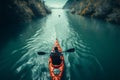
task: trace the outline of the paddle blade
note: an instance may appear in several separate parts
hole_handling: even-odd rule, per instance
[[[37,52],[38,55],[45,55],[47,53],[43,52]]]
[[[64,51],[67,52],[74,52],[75,50],[75,48],[71,48],[71,49]]]

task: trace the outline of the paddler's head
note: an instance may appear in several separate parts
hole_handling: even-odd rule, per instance
[[[58,52],[58,47],[54,47],[55,52]]]

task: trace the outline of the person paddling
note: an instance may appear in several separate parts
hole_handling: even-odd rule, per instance
[[[63,56],[63,53],[62,55],[60,51],[59,53],[58,47],[54,47],[54,49],[51,53],[50,56],[52,59],[52,63],[55,65],[59,65],[61,62],[61,56]]]
[[[51,80],[61,80],[61,78],[62,78],[65,65],[64,62],[64,57],[62,53],[69,52],[73,52],[76,50],[73,48],[69,49],[64,51],[62,51],[62,49],[59,44],[58,40],[56,38],[56,40],[52,49],[51,52],[50,56],[48,61],[49,61],[48,65],[50,73]],[[38,55],[44,55],[47,53],[45,52],[38,52]]]
[[[58,15],[59,17],[61,16],[59,15]]]

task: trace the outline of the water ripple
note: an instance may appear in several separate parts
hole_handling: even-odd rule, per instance
[[[77,50],[73,53],[64,53],[65,61],[65,69],[64,80],[90,80],[95,79],[92,77],[96,74],[95,73],[99,74],[95,71],[99,71],[99,72],[103,70],[102,67],[96,57],[91,54],[91,48],[87,42],[85,41],[83,36],[75,31],[72,26],[73,25],[69,24],[67,19],[65,15],[66,14],[63,10],[62,17],[60,18],[52,18],[56,15],[52,15],[46,18],[48,18],[49,19],[44,22],[45,24],[41,28],[37,30],[35,34],[30,38],[26,40],[26,45],[21,48],[21,50],[26,50],[22,56],[16,63],[15,66],[17,75],[18,74],[23,73],[24,71],[29,69],[30,73],[29,75],[32,77],[32,80],[49,80],[50,78],[48,67],[48,62],[49,54],[51,50],[53,45],[56,38],[58,38],[60,44],[63,50],[66,50],[70,48],[74,48]],[[41,56],[37,55],[37,51],[38,53],[40,51],[46,51],[48,54]],[[27,71],[19,77],[21,77],[22,80],[27,74]],[[18,52],[16,49],[12,54],[14,54]],[[65,23],[61,26],[62,25],[58,25],[62,23]],[[57,13],[56,14],[57,16]]]

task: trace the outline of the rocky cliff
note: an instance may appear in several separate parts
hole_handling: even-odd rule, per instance
[[[49,11],[45,8],[44,2],[40,0],[1,0],[0,3],[0,22],[1,24],[12,23],[24,22],[28,22],[37,17],[41,17],[46,15]]]
[[[120,24],[120,1],[118,0],[69,0],[64,7],[64,8],[68,8],[71,9],[71,12],[77,14],[87,16],[98,18],[103,19],[107,21],[115,23]]]

